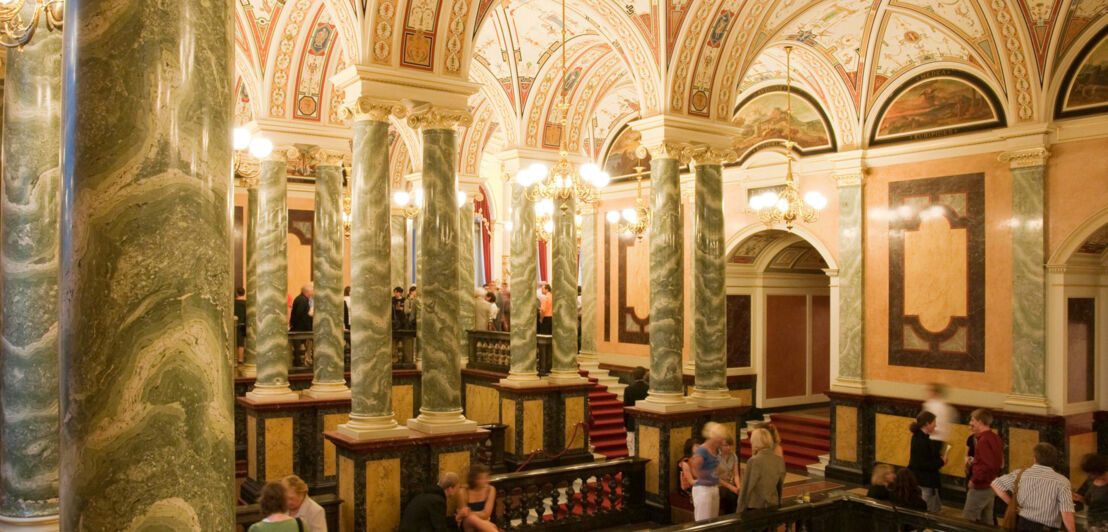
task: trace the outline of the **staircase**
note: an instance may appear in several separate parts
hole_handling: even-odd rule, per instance
[[[821,458],[829,453],[830,445],[830,420],[802,415],[778,414],[770,414],[770,422],[777,430],[780,435],[787,469],[806,473],[812,470],[822,472],[821,465],[826,463],[826,458]],[[748,421],[741,444],[741,457],[748,458],[751,454],[748,430],[762,420]]]
[[[595,384],[588,396],[589,408],[589,437],[593,452],[602,455],[607,459],[619,458],[628,456],[626,428],[624,422],[623,404],[621,396],[624,385],[618,384],[618,380],[608,375],[606,370],[592,370],[593,374],[604,372],[599,376],[593,375],[587,370],[580,370],[580,374]],[[601,378],[616,380],[618,394],[611,391],[608,384],[602,383]]]

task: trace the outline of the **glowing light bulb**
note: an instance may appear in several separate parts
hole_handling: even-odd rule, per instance
[[[393,196],[393,202],[399,206],[403,207],[407,206],[411,198],[408,192],[404,191],[397,191]]]
[[[610,182],[610,175],[606,172],[599,172],[595,178],[593,184],[596,188],[600,189],[606,187]]]
[[[804,199],[807,204],[816,210],[822,210],[826,206],[827,202],[826,198],[818,192],[814,191],[810,191],[805,194]]]
[[[259,159],[263,159],[272,153],[273,145],[271,141],[261,137],[257,137],[249,142],[249,152],[255,157]]]
[[[581,225],[582,223],[582,216],[580,215],[575,215],[575,222],[577,225]]]
[[[629,223],[634,224],[638,222],[638,215],[635,209],[629,208],[624,208],[621,214],[623,218]]]
[[[620,218],[620,214],[619,211],[611,210],[613,211],[608,211],[606,215],[606,219],[608,222],[613,224],[618,222]]]
[[[778,210],[782,212],[786,212],[787,211],[789,206],[787,202],[784,198],[780,198],[782,199],[778,199],[776,206]]]
[[[540,182],[544,180],[548,172],[548,168],[541,163],[534,163],[527,168],[531,175],[532,183],[533,184]]]
[[[465,192],[463,191],[458,191],[457,196],[458,206],[459,208],[463,206],[466,202],[467,200],[467,196]]]
[[[239,151],[244,150],[249,147],[252,134],[244,128],[235,128],[233,131],[233,146],[234,150]],[[5,2],[0,0],[0,4]]]
[[[513,224],[510,220],[504,223],[504,226],[506,230],[506,231],[511,232],[513,229]]]
[[[600,174],[600,168],[595,164],[591,163],[587,163],[582,165],[580,169],[580,175],[586,182],[593,183],[598,175]]]
[[[543,228],[546,233],[551,234],[554,232],[554,224],[553,220],[548,220],[544,223]]]

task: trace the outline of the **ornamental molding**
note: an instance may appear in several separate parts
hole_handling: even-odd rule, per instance
[[[408,115],[407,120],[408,126],[414,129],[452,129],[457,126],[466,127],[470,126],[473,122],[472,114],[467,109],[457,109],[438,107],[428,105],[411,111]]]
[[[1045,165],[1050,153],[1046,148],[1040,147],[1003,152],[998,155],[998,161],[1009,163],[1010,169],[1025,168]]]
[[[310,149],[308,154],[311,159],[312,166],[319,166],[323,165],[332,166],[342,166],[344,161],[344,154],[339,151],[315,147]]]
[[[681,164],[688,164],[691,145],[686,143],[665,141],[649,145],[641,145],[636,151],[636,157],[643,160],[648,152],[652,159],[676,159]]]
[[[863,184],[864,180],[864,173],[860,171],[856,172],[852,172],[838,173],[833,175],[832,178],[838,187],[855,186],[859,186]]]
[[[270,154],[263,159],[265,161],[270,161],[283,163],[287,164],[290,159],[294,160],[300,158],[300,152],[298,148],[282,146],[274,148]]]
[[[695,165],[720,165],[725,162],[737,159],[735,151],[730,149],[721,149],[703,145],[690,145],[687,149],[691,162]]]
[[[342,107],[341,114],[343,120],[387,122],[390,116],[394,116],[398,118],[404,118],[406,112],[404,107],[398,103],[387,102],[373,99],[369,97],[361,96],[352,103]]]

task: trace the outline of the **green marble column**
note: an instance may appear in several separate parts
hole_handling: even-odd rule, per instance
[[[581,243],[580,250],[580,284],[582,288],[581,307],[581,346],[578,358],[580,366],[585,367],[597,368],[598,363],[597,350],[596,325],[599,319],[596,284],[597,266],[596,262],[597,254],[596,229],[597,218],[594,205],[582,205]]]
[[[576,203],[574,195],[564,198],[554,197],[554,231],[552,237],[552,275],[553,307],[552,352],[552,365],[550,380],[557,383],[580,382],[585,379],[578,374],[577,359],[577,249],[575,216],[576,212]]]
[[[391,398],[392,379],[391,246],[388,169],[389,165],[387,143],[388,136],[387,107],[362,102],[361,113],[355,114],[353,125],[353,156],[351,242],[351,391],[352,403],[349,423],[339,426],[339,431],[358,439],[371,439],[401,435],[407,431],[395,422]]]
[[[519,384],[540,383],[537,371],[537,334],[535,323],[538,307],[535,289],[538,282],[537,265],[537,242],[535,232],[535,214],[532,200],[528,198],[527,188],[513,180],[511,185],[512,219],[512,230],[510,236],[510,254],[511,266],[510,289],[512,296],[510,312],[510,348],[511,356],[509,376],[502,382]]]
[[[453,127],[457,124],[467,125],[472,121],[467,111],[429,109],[408,118],[409,126],[422,130],[423,145],[422,184],[424,193],[420,249],[435,251],[422,253],[419,258],[422,268],[420,327],[423,333],[418,343],[422,361],[422,390],[420,416],[407,422],[410,428],[427,433],[470,431],[476,429],[476,423],[468,420],[462,415],[460,360],[458,337],[459,321],[458,280],[458,206],[455,189],[456,137]]]
[[[466,331],[475,328],[475,295],[474,246],[473,230],[474,218],[473,204],[471,200],[467,200],[458,210],[458,235],[457,242],[458,256],[457,269],[459,310],[458,317],[460,324],[458,328],[458,336],[459,352],[462,359],[467,359],[468,349],[468,336]]]
[[[719,156],[708,149],[697,157],[695,172],[694,207],[692,298],[695,372],[695,397],[699,403],[731,399],[726,384],[726,303],[722,174]]]
[[[840,264],[838,274],[839,293],[838,297],[839,321],[838,375],[835,381],[835,385],[861,389],[863,385],[863,267],[864,251],[862,234],[863,228],[863,194],[861,173],[836,176],[838,187]]]
[[[60,529],[65,531],[138,530],[234,530],[235,516],[233,401],[232,159],[233,11],[231,2],[150,2],[146,0],[87,0],[65,4],[62,150],[64,154],[60,246],[59,325],[61,424]]]
[[[350,391],[345,382],[344,369],[344,305],[343,246],[342,197],[343,191],[341,154],[320,151],[316,152],[315,181],[314,232],[312,240],[312,257],[314,298],[313,327],[313,383],[305,395],[318,398],[350,397]]]
[[[283,152],[275,151],[260,163],[259,182],[257,188],[258,217],[255,238],[256,343],[257,361],[255,386],[246,396],[257,402],[278,402],[298,399],[298,395],[289,389],[288,372],[291,361],[291,352],[288,339],[287,300],[287,239],[288,229],[286,160]]]
[[[407,219],[401,214],[394,214],[390,216],[391,230],[391,273],[393,286],[403,288],[406,296],[408,287],[412,284],[408,272],[408,240]]]
[[[256,184],[248,188],[248,196],[247,215],[245,232],[246,244],[246,269],[245,280],[246,302],[246,317],[243,362],[238,369],[239,375],[247,377],[256,377],[257,352],[256,332],[257,326],[256,302],[257,304],[256,275],[256,235],[258,220],[258,192]]]
[[[681,408],[687,405],[683,392],[682,359],[683,343],[684,297],[683,234],[680,189],[679,160],[659,149],[660,154],[651,160],[651,225],[649,237],[650,247],[650,388],[648,398],[637,405],[656,409]]]
[[[2,384],[0,388],[2,411],[0,468],[2,485],[0,500],[0,529],[13,518],[24,523],[57,523],[59,482],[58,254],[60,182],[61,68],[62,34],[42,28],[23,50],[8,49],[3,130],[2,241],[0,267],[2,278]]]
[[[1013,269],[1012,292],[1013,296],[1012,391],[1009,402],[1045,407],[1046,401],[1045,295],[1046,290],[1044,266],[1045,262],[1045,247],[1044,234],[1046,150],[1034,149],[1010,154],[1012,182],[1012,215],[1014,222],[1012,226]]]

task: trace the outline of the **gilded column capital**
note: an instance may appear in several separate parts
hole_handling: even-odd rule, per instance
[[[691,146],[687,143],[663,141],[649,146],[641,145],[636,151],[636,157],[643,160],[649,152],[651,158],[658,159],[676,159],[681,164],[687,164],[689,161],[689,153]]]
[[[1026,149],[1003,152],[998,155],[999,162],[1008,162],[1011,169],[1032,167],[1045,165],[1050,153],[1045,147],[1036,147]]]
[[[405,107],[397,103],[391,103],[363,96],[357,98],[353,103],[342,106],[340,113],[343,120],[368,121],[387,122],[390,116],[394,116],[398,118],[403,118],[406,112]]]
[[[579,206],[580,211],[582,215],[596,214],[595,204],[588,202],[582,202]]]
[[[338,151],[326,149],[318,147],[313,147],[308,151],[313,166],[327,165],[332,166],[343,166],[344,154]]]
[[[467,127],[472,124],[472,114],[466,109],[457,109],[438,107],[427,105],[412,111],[408,114],[407,121],[408,125],[414,129],[452,129],[456,126]]]
[[[286,163],[290,160],[294,160],[300,157],[300,151],[294,147],[287,147],[284,146],[280,147],[275,147],[268,156],[264,157],[263,160],[268,161],[273,161]]]
[[[722,163],[736,158],[734,150],[717,148],[705,145],[690,145],[687,149],[690,159],[694,165],[721,165]]]
[[[838,187],[855,186],[859,186],[863,184],[864,180],[864,172],[860,171],[854,172],[846,172],[833,174],[832,178]]]

